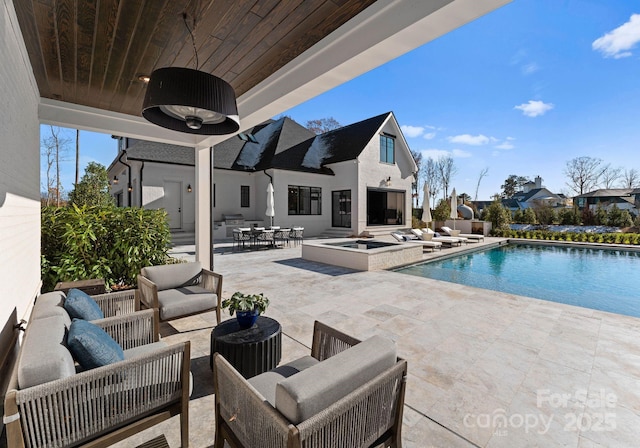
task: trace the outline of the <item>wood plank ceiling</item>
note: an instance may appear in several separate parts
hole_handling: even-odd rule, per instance
[[[187,13],[187,23],[193,28],[195,16],[195,40],[200,70],[211,73],[228,81],[240,96],[372,4],[376,0],[13,0],[41,97],[133,115],[140,116],[146,85],[137,78],[141,75],[148,75],[156,68],[174,66],[195,68],[194,49],[182,14]]]

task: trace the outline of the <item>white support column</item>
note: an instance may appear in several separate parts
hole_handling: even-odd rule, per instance
[[[202,266],[208,269],[212,269],[211,263],[212,255],[211,227],[213,224],[211,214],[211,201],[210,194],[212,182],[211,175],[211,151],[209,146],[204,147],[195,146],[195,199],[196,203],[195,210],[195,238],[196,260],[201,262]]]

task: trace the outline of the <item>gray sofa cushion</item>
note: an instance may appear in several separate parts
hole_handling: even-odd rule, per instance
[[[22,345],[18,369],[18,384],[20,389],[26,388],[74,375],[76,371],[74,361],[69,351],[64,345],[65,331],[65,323],[62,316],[57,315],[33,320],[29,324]]]
[[[180,263],[168,265],[163,265],[147,267],[142,268],[141,274],[156,284],[159,291],[191,285],[195,285],[201,273],[202,267],[200,262],[192,262],[188,263]]]
[[[276,387],[275,396],[276,409],[282,413],[291,423],[297,424],[305,420],[331,405],[393,366],[396,361],[395,343],[391,340],[380,336],[374,336],[334,356],[279,382]]]
[[[38,296],[35,302],[30,319],[32,321],[48,317],[56,316],[60,316],[63,318],[65,327],[68,329],[71,323],[71,319],[63,306],[65,298],[65,294],[60,291],[55,291],[47,293]]]
[[[177,317],[200,312],[214,308],[217,304],[217,295],[199,286],[189,286],[159,291],[158,292],[159,312],[161,321]]]
[[[275,394],[276,386],[280,381],[300,372],[319,363],[318,360],[310,356],[305,356],[288,363],[280,366],[274,369],[251,378],[247,381],[275,408]]]

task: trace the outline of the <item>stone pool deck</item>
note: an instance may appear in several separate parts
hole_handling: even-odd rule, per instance
[[[640,439],[640,319],[385,271],[362,272],[301,260],[301,246],[272,250],[233,252],[230,243],[215,244],[215,271],[224,274],[223,294],[226,298],[236,291],[263,293],[273,301],[266,314],[278,320],[283,326],[283,362],[309,353],[314,320],[321,320],[361,339],[379,333],[396,340],[400,355],[408,360],[409,370],[403,428],[404,447],[637,447]],[[213,312],[161,325],[165,341],[191,340],[195,386],[190,405],[190,447],[212,447],[214,438],[214,401],[209,356],[209,335],[215,320]],[[174,418],[120,443],[118,447],[134,447],[164,433],[171,447],[179,447],[178,420]],[[174,255],[193,260],[193,246],[174,248]],[[470,245],[423,255],[426,259],[478,246]],[[612,279],[611,294],[615,296],[615,279]],[[488,237],[486,244],[497,241]]]

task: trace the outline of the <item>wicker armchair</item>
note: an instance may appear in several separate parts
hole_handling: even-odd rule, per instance
[[[157,310],[146,310],[132,314],[92,321],[108,333],[126,350],[135,349],[134,353],[119,362],[22,389],[18,389],[18,368],[14,369],[4,407],[8,446],[12,448],[69,447],[81,446],[106,447],[173,416],[179,414],[181,418],[181,440],[183,448],[188,447],[188,411],[190,371],[190,345],[189,341],[169,346],[158,341],[157,327],[158,323]],[[38,325],[40,321],[36,320],[28,325]],[[26,339],[30,330],[27,326]]]
[[[221,317],[222,275],[203,268],[199,262],[152,266],[143,268],[137,278],[138,284],[138,298],[140,302],[140,308],[155,308],[159,310],[160,321],[166,321],[213,310],[215,310],[217,323],[220,323]]]
[[[335,400],[315,414],[296,423],[285,417],[278,406],[270,402],[275,399],[268,393],[262,395],[259,388],[276,377],[291,379],[320,365],[326,360],[360,343],[360,341],[316,321],[311,354],[313,359],[305,357],[246,381],[219,353],[214,356],[214,384],[216,403],[216,424],[215,447],[222,448],[226,440],[232,447],[254,448],[290,448],[311,447],[352,448],[378,446],[401,447],[401,429],[407,368],[406,361],[393,356],[390,366],[356,389]],[[363,373],[364,367],[356,374]]]

